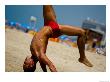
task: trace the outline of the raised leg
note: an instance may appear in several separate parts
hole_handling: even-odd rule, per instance
[[[49,41],[44,40],[41,42],[45,45],[41,46],[45,49],[39,48],[41,49],[40,52],[39,61],[41,66],[43,70],[43,71],[47,71],[47,69],[45,69],[47,64],[48,68],[49,66],[50,71],[55,72],[57,71],[54,65],[53,64],[48,58],[45,54],[46,48],[46,47],[48,43],[47,42]],[[56,16],[53,8],[52,5],[43,5],[43,13],[44,21],[44,25],[49,21],[55,21],[56,23]]]
[[[87,59],[85,55],[85,45],[86,37],[85,33],[86,35],[85,30],[82,29],[78,27],[66,25],[59,25],[60,31],[63,35],[64,34],[72,36],[78,36],[78,38],[77,42],[80,55],[79,62],[83,63],[84,64],[89,67],[92,67],[93,66]]]
[[[43,14],[44,20],[44,24],[48,21],[56,21],[56,16],[53,8],[52,5],[43,5]]]

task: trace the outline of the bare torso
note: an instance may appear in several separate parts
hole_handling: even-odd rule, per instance
[[[46,66],[47,65],[49,67],[50,71],[55,72],[57,71],[54,65],[48,58],[46,55],[46,50],[48,42],[48,39],[51,37],[55,37],[56,34],[58,36],[63,34],[73,36],[78,36],[78,38],[77,42],[80,55],[79,62],[80,62],[90,67],[94,66],[88,61],[88,60],[85,55],[85,51],[84,53],[85,47],[85,31],[82,29],[77,27],[66,25],[57,25],[56,16],[54,10],[51,5],[44,5],[43,8],[44,25],[44,26],[36,35],[35,34],[31,42],[30,49],[32,55],[31,58],[26,58],[26,59],[23,66],[24,71],[35,71],[36,67],[35,69],[37,61],[39,61],[39,62],[41,66],[43,71],[45,72],[47,71]],[[34,64],[29,64],[31,63],[30,61],[34,62]],[[52,25],[50,25],[50,22],[52,22]],[[32,69],[34,68],[34,70],[30,70]]]
[[[53,36],[52,35],[51,27],[47,26],[45,26],[36,34],[35,34],[31,42],[31,47],[37,50],[34,50],[38,52],[37,53],[41,52],[39,51],[42,50],[43,47],[43,52],[46,52],[46,50],[48,42],[49,37]]]

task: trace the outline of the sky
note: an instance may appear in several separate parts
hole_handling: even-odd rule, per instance
[[[54,5],[53,7],[57,17],[57,20],[59,24],[63,24],[77,26],[81,27],[83,20],[87,19],[89,17],[90,19],[94,19],[100,23],[106,24],[106,6],[104,5]],[[22,24],[30,25],[30,18],[31,16],[35,16],[37,20],[36,23],[36,30],[38,30],[43,27],[43,6],[41,5],[6,5],[5,8],[5,19],[10,20],[8,21],[13,21],[18,22]]]

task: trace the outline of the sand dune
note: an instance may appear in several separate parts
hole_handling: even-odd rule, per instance
[[[46,53],[50,60],[54,63],[56,67],[59,72],[105,72],[106,70],[106,56],[95,54],[97,53],[93,53],[86,51],[86,55],[87,57],[91,62],[94,66],[95,67],[88,67],[79,62],[78,63],[79,53],[77,48],[75,48],[64,45],[63,44],[49,41],[49,43],[47,49],[47,53]],[[17,30],[13,29],[14,30],[8,29],[6,29],[5,32],[6,36],[5,34],[5,41],[6,43],[5,48],[6,46],[5,55],[5,71],[8,72],[21,72],[23,71],[22,66],[24,60],[27,55],[31,55],[30,52],[29,48],[32,37],[31,35],[27,34]],[[39,64],[40,63],[37,63],[36,72],[42,72],[41,68]],[[49,68],[48,71],[50,71]]]

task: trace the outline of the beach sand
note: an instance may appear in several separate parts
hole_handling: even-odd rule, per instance
[[[49,41],[48,48],[47,46],[47,51],[46,53],[50,60],[54,63],[56,67],[59,72],[105,72],[106,70],[106,56],[101,55],[94,53],[86,51],[86,55],[87,57],[94,66],[92,67],[88,67],[83,64],[79,62],[78,61],[79,55],[78,48],[74,48],[60,43]],[[22,67],[24,60],[26,56],[31,55],[30,50],[30,43],[32,39],[33,36],[29,34],[25,33],[22,32],[15,29],[6,29],[5,32],[5,71],[8,72],[23,72],[23,68]],[[40,63],[37,63],[36,68],[36,72],[42,72],[41,68],[39,64]],[[47,66],[48,71],[51,71],[48,68]]]

